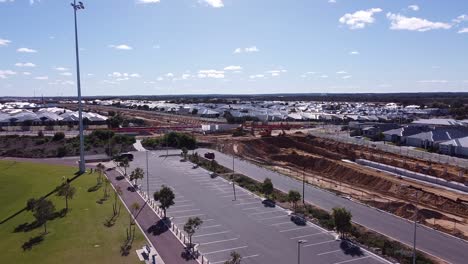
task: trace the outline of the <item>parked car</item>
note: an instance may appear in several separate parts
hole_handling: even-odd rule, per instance
[[[215,159],[215,154],[212,152],[208,152],[204,154],[204,157],[207,159],[211,159],[211,160]]]
[[[126,158],[130,161],[133,161],[134,157],[134,155],[130,153],[123,153],[119,155],[117,159],[119,160],[123,160],[122,159]]]
[[[290,220],[291,218],[291,221],[295,223],[297,225],[303,226],[306,225],[306,221],[307,222],[304,216],[300,214],[292,214]]]

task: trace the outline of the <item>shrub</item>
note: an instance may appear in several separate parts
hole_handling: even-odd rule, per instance
[[[57,149],[57,157],[62,157],[66,156],[67,152],[67,148],[63,146],[59,147]]]
[[[53,141],[59,141],[65,138],[65,134],[62,132],[57,132],[54,134]]]

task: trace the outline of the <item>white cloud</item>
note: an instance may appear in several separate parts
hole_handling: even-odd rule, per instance
[[[23,75],[31,75],[31,73],[29,72],[23,72]]]
[[[409,4],[408,9],[415,11],[418,11],[420,9],[418,5],[410,5]]]
[[[159,77],[158,76],[157,81],[163,81],[165,79],[163,77]]]
[[[244,53],[248,53],[259,52],[259,49],[255,46],[250,46],[252,47],[242,48],[236,48],[234,51],[235,54]]]
[[[328,78],[328,75],[322,74],[324,75],[318,76],[321,78]]]
[[[35,53],[38,51],[33,49],[27,48],[19,48],[18,47],[17,52],[24,53]]]
[[[174,76],[174,74],[172,73],[167,73],[165,76],[168,78],[173,78]]]
[[[153,48],[158,49],[160,49],[160,45],[153,45]]]
[[[198,73],[198,78],[210,78],[221,79],[225,77],[224,72],[225,71],[214,70],[210,69],[212,70],[200,70]]]
[[[351,51],[350,50],[349,55],[358,55],[361,53],[357,51]]]
[[[272,77],[275,77],[280,76],[281,73],[284,73],[288,71],[283,69],[281,70],[272,70],[265,72],[271,74]]]
[[[130,46],[125,44],[121,44],[119,45],[109,45],[110,48],[113,48],[119,50],[130,50],[134,49]]]
[[[72,76],[72,73],[68,72],[64,72],[59,75],[66,76]]]
[[[459,30],[458,33],[460,34],[464,33],[468,33],[468,28],[463,28]]]
[[[130,77],[136,78],[140,78],[142,76],[140,74],[136,73],[132,73],[131,75],[130,73]]]
[[[399,14],[387,13],[387,17],[391,22],[390,29],[395,30],[403,30],[416,31],[423,32],[436,29],[449,29],[453,26],[451,24],[440,22],[432,22],[428,20],[420,18],[414,17],[406,17]]]
[[[55,67],[54,69],[58,71],[68,71],[68,68],[62,67]]]
[[[95,75],[93,73],[89,73],[88,72],[87,76],[91,77]]]
[[[262,74],[258,74],[256,75],[250,75],[249,78],[252,79],[262,78],[266,77]]]
[[[232,66],[228,66],[223,69],[226,71],[237,71],[242,70],[242,67],[240,66],[230,65]]]
[[[0,79],[4,79],[8,78],[8,76],[12,75],[16,75],[16,72],[9,70],[0,70]]]
[[[370,8],[372,9],[365,10],[361,10],[357,11],[354,13],[348,13],[343,16],[339,19],[339,22],[346,25],[351,29],[360,29],[365,28],[366,24],[371,24],[375,22],[374,14],[381,12],[382,12],[382,9],[378,8]]]
[[[124,77],[122,78],[117,78],[116,81],[125,81],[130,79],[128,77]]]
[[[220,8],[224,7],[223,1],[221,0],[199,0],[199,2],[203,2],[212,7],[216,8]]]
[[[342,70],[337,72],[335,73],[337,74],[347,74],[347,72]]]
[[[48,76],[39,76],[34,78],[37,80],[48,80],[49,79]]]
[[[448,83],[448,81],[446,80],[421,80],[419,81],[418,82],[418,83],[422,83],[437,84],[441,84]]]
[[[125,73],[117,72],[113,72],[109,74],[108,73],[108,77],[116,78],[115,79],[115,81],[125,81],[130,79],[131,78],[140,78],[141,76],[140,74],[136,73]]]
[[[76,84],[72,81],[68,80],[66,81],[64,81],[60,84],[65,85],[72,85]]]
[[[138,0],[137,3],[144,4],[151,4],[160,3],[160,0]]]
[[[453,22],[458,24],[465,21],[468,21],[468,15],[464,14],[463,14],[452,20]]]
[[[335,0],[328,0],[328,3],[337,3],[337,1]]]
[[[11,43],[11,41],[6,39],[1,39],[0,37],[0,46],[8,46],[9,43]]]
[[[27,63],[16,63],[15,66],[18,67],[36,67],[36,65],[30,62],[25,62]]]
[[[347,76],[343,76],[342,79],[348,79],[352,77],[352,75],[345,75]]]

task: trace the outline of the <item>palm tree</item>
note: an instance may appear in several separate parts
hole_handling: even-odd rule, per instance
[[[72,186],[71,185],[68,181],[66,182],[60,186],[58,190],[57,195],[58,196],[64,197],[66,202],[66,211],[68,212],[69,207],[68,204],[68,200],[73,198],[76,192],[76,188]]]
[[[136,220],[138,211],[139,211],[140,207],[139,203],[135,202],[131,205],[130,220],[130,225],[134,224]],[[132,219],[133,218],[134,218],[133,222]],[[133,214],[133,217],[132,216]]]
[[[241,263],[241,259],[242,259],[241,255],[235,251],[232,251],[230,254],[230,259],[224,262],[224,264],[239,264]]]
[[[183,158],[185,161],[187,158],[188,149],[185,147],[184,147],[180,150],[182,150]]]
[[[153,194],[154,198],[155,201],[159,201],[160,205],[160,206],[163,210],[164,214],[164,219],[166,219],[166,211],[170,206],[174,205],[174,202],[175,196],[172,190],[168,187],[162,184],[162,188],[158,191]]]
[[[192,237],[202,224],[203,222],[199,217],[195,217],[195,218],[190,217],[184,226],[184,230],[187,234],[189,237],[189,247],[192,248]]]
[[[142,168],[137,167],[130,175],[130,181],[135,181],[135,185],[137,186],[137,183],[138,179],[143,179],[144,177],[144,172]]]
[[[100,164],[97,164],[96,169],[98,172],[97,183],[99,186],[102,182],[102,176],[104,172],[105,168],[105,166],[103,164],[99,163]]]
[[[124,168],[124,175],[127,176],[127,169],[129,166],[129,162],[128,158],[125,157],[121,160],[119,165]]]
[[[122,193],[121,187],[119,186],[117,186],[114,194],[114,202],[113,209],[114,215],[116,215],[120,214],[120,203],[119,206],[119,210],[117,210],[117,197],[121,195]]]
[[[107,178],[104,178],[104,199],[108,199],[106,198],[109,197],[108,191],[108,187],[110,182]]]
[[[301,195],[298,191],[292,190],[290,190],[288,194],[288,201],[292,203],[293,205],[293,209],[296,210],[297,208],[297,201],[298,203],[301,199]]]

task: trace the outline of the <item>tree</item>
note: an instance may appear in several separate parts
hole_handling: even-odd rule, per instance
[[[129,166],[129,162],[128,158],[124,157],[125,158],[121,159],[119,165],[124,168],[124,175],[127,176],[127,169]]]
[[[272,194],[274,189],[273,186],[272,182],[270,178],[266,178],[263,183],[262,186],[262,191],[266,198],[269,198],[271,194]]]
[[[144,172],[142,168],[137,167],[134,171],[131,172],[130,177],[130,181],[135,181],[135,185],[137,185],[137,181],[144,178]]]
[[[105,170],[105,166],[101,163],[98,163],[96,167],[97,173],[98,171],[97,183],[98,185],[102,184],[102,176]]]
[[[340,235],[341,237],[345,236],[345,234],[350,232],[352,227],[352,225],[351,220],[352,216],[351,212],[343,208],[336,207],[332,209],[332,214],[335,226],[337,231]]]
[[[119,215],[120,213],[120,203],[118,209],[117,208],[117,201],[118,201],[117,199],[122,193],[121,187],[119,186],[117,186],[115,190],[114,196],[114,200],[113,211],[114,215]]]
[[[293,205],[294,210],[298,209],[297,208],[297,201],[298,203],[301,199],[301,195],[298,191],[292,190],[290,190],[288,194],[288,201],[292,203]]]
[[[26,210],[29,211],[34,211],[34,209],[38,201],[39,200],[34,199],[36,198],[31,198],[29,199],[28,200],[26,206]]]
[[[198,165],[199,163],[199,156],[198,152],[195,152],[192,156],[192,160],[194,163]]]
[[[61,196],[61,197],[65,198],[66,204],[66,210],[67,212],[69,207],[68,204],[68,200],[73,198],[76,192],[76,188],[73,186],[67,181],[59,187],[57,194],[57,196]]]
[[[104,178],[104,185],[105,183],[104,187],[103,192],[104,190],[104,200],[106,200],[109,196],[108,192],[108,188],[110,181],[106,178]]]
[[[36,219],[38,223],[42,224],[44,227],[44,234],[47,233],[47,229],[46,224],[47,222],[52,216],[55,211],[55,207],[53,203],[51,201],[47,200],[43,199],[45,200],[39,200],[36,204],[33,211],[33,214]]]
[[[164,214],[164,218],[166,218],[166,211],[170,206],[174,205],[174,202],[175,196],[172,190],[168,187],[162,184],[162,188],[158,191],[153,194],[154,198],[155,201],[159,201],[160,205],[160,206],[163,210]]]
[[[56,132],[54,135],[52,140],[55,141],[59,141],[65,138],[65,134],[62,132]]]
[[[242,259],[241,255],[235,251],[232,251],[230,254],[230,259],[224,262],[224,264],[239,264],[241,263],[241,259]]]
[[[184,226],[184,230],[187,234],[189,237],[189,246],[191,249],[192,245],[192,237],[202,224],[203,222],[199,217],[195,217],[195,218],[190,217]]]
[[[139,214],[137,214],[141,207],[140,207],[139,203],[135,202],[131,205],[130,225],[134,224],[134,221],[136,221],[137,215]],[[133,222],[132,219],[133,217],[134,219],[134,220]],[[131,216],[133,215],[134,217]]]
[[[184,147],[180,150],[182,150],[182,152],[184,160],[188,159],[187,158],[188,149],[185,147]]]

